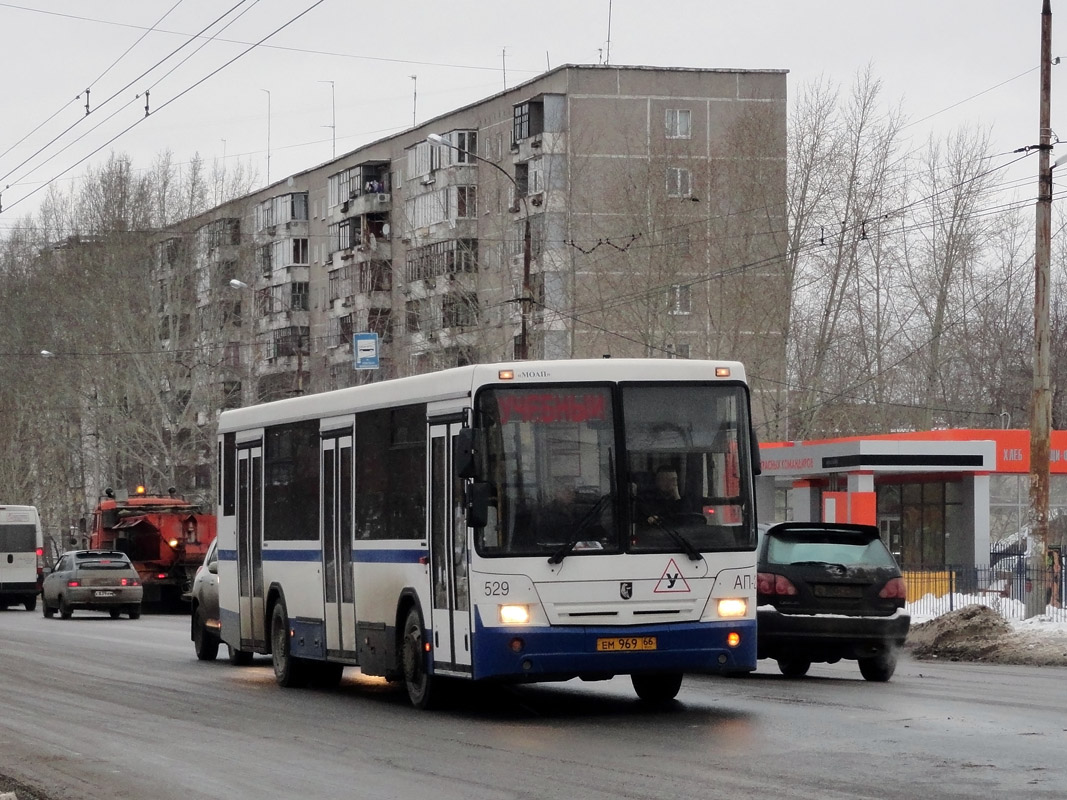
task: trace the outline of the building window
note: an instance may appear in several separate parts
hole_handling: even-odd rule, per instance
[[[291,326],[273,331],[274,356],[278,357],[302,355],[309,355],[309,338],[310,329],[306,326]]]
[[[666,138],[676,138],[687,139],[691,137],[691,111],[688,109],[666,109]]]
[[[291,284],[290,297],[290,309],[296,311],[305,311],[309,310],[309,282],[294,282]]]
[[[441,150],[450,148],[443,148],[439,145],[424,141],[407,150],[407,175],[409,179],[413,179],[426,176],[441,166]]]
[[[269,244],[258,247],[257,251],[257,259],[261,274],[265,277],[269,277],[273,269],[273,245]]]
[[[330,253],[350,249],[359,244],[361,236],[361,230],[358,217],[329,225],[329,235]]]
[[[354,292],[353,288],[352,271],[354,265],[350,264],[345,264],[340,269],[332,270],[328,273],[329,286],[328,296],[331,303],[335,300],[351,296]]]
[[[680,342],[675,344],[673,351],[673,357],[681,359],[690,359],[690,343]]]
[[[343,346],[352,342],[355,331],[355,320],[353,314],[349,314],[340,318],[340,334],[338,344]]]
[[[335,206],[345,202],[357,195],[358,191],[357,186],[353,186],[352,179],[353,169],[348,169],[328,177],[328,206]]]
[[[471,164],[475,162],[478,149],[478,136],[476,131],[470,130],[460,130],[449,133],[446,137],[454,147],[446,149],[449,163],[454,164]]]
[[[669,310],[669,314],[680,315],[691,314],[691,286],[688,284],[675,284],[670,287],[668,300]]]
[[[691,196],[691,176],[689,168],[675,167],[669,167],[667,170],[667,195],[670,197],[687,197]]]
[[[448,220],[449,196],[447,188],[417,195],[406,202],[408,217],[413,228],[427,227]]]
[[[447,295],[443,298],[442,315],[442,327],[468,327],[478,325],[478,303],[476,295],[467,293],[455,293]]]
[[[307,238],[294,238],[292,241],[292,264],[297,265],[307,265],[309,262],[309,246]]]
[[[513,141],[518,142],[524,139],[540,135],[543,131],[543,102],[539,100],[532,100],[514,106],[513,113]]]
[[[458,219],[475,218],[477,213],[476,190],[476,186],[472,185],[460,185],[452,188],[455,200],[453,206],[454,213],[453,218]]]
[[[409,282],[455,273],[477,271],[478,261],[478,239],[461,239],[438,242],[409,250],[406,255],[405,280]]]
[[[392,288],[391,279],[391,264],[386,261],[370,261],[359,264],[359,292],[364,293],[379,291],[388,291]]]

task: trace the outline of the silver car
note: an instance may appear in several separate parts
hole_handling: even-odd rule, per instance
[[[42,603],[44,616],[51,619],[58,610],[62,618],[69,619],[75,609],[107,611],[114,620],[125,612],[132,620],[140,617],[143,592],[140,577],[126,554],[120,551],[102,550],[80,550],[63,553],[54,569],[44,578],[42,586]]]
[[[217,567],[218,561],[218,542],[217,537],[210,546],[204,558],[203,564],[198,568],[194,578],[191,594],[191,637],[198,660],[214,660],[217,656],[220,644],[220,622]]]

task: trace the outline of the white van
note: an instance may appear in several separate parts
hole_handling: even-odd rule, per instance
[[[35,609],[43,571],[43,535],[39,516],[35,506],[0,505],[0,609],[21,602],[29,612]]]

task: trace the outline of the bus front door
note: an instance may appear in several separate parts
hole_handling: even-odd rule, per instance
[[[431,617],[435,672],[470,675],[472,662],[469,588],[468,531],[466,526],[463,481],[454,476],[453,461],[453,440],[461,427],[460,422],[430,425],[429,491],[428,506],[430,510],[430,561],[433,602]]]
[[[237,457],[237,488],[235,509],[237,525],[237,559],[241,645],[243,649],[263,650],[266,646],[267,636],[265,621],[262,560],[263,481],[262,476],[262,446],[258,441],[249,445],[239,445]]]
[[[321,440],[321,483],[322,565],[327,656],[356,658],[356,633],[352,554],[353,467],[353,438],[350,431],[334,434],[326,433]]]

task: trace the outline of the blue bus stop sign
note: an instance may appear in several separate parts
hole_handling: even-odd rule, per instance
[[[353,343],[354,365],[355,369],[379,369],[379,338],[377,333],[370,332],[368,333],[357,333],[353,335]]]

